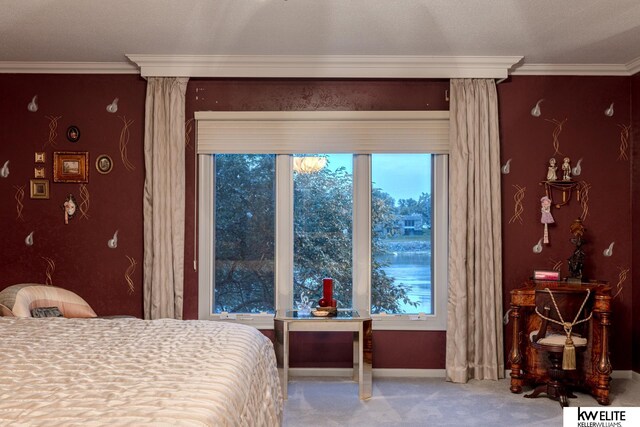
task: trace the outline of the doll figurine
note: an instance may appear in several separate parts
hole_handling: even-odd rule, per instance
[[[556,163],[556,159],[552,157],[549,161],[549,164],[547,176],[547,181],[555,181],[557,180],[557,176],[556,172],[557,168]]]
[[[563,160],[562,170],[563,172],[563,181],[571,181],[571,170],[570,159],[566,156]]]
[[[552,202],[550,198],[546,196],[541,198],[541,222],[544,226],[543,243],[549,244],[548,229],[548,224],[554,223],[554,220],[551,214],[550,210]]]

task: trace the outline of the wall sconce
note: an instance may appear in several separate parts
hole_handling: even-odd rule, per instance
[[[118,240],[118,230],[116,230],[112,238],[113,239],[108,240],[107,245],[109,248],[113,249],[117,248]]]
[[[501,167],[501,173],[504,174],[509,174],[510,172],[510,164],[512,160],[510,157],[505,164]]]
[[[33,238],[34,231],[32,231],[25,239],[24,241],[27,247],[28,246],[33,246],[34,243]]]
[[[535,105],[533,109],[532,107],[531,114],[531,115],[535,117],[539,117],[541,114],[540,104],[544,101],[544,99],[540,99]]]
[[[608,248],[603,251],[603,255],[607,257],[611,257],[613,253],[613,247],[615,243],[616,242],[611,242]]]
[[[574,168],[572,168],[572,172],[573,176],[579,176],[581,173],[581,161],[584,159],[580,158]]]
[[[537,244],[533,246],[533,253],[539,254],[540,253],[541,253],[543,248],[542,243],[543,239],[541,238],[537,243]]]
[[[614,103],[612,102],[608,108],[604,111],[604,114],[608,117],[612,117],[614,114]]]
[[[28,111],[32,112],[36,112],[38,111],[37,96],[36,94],[29,103],[27,107]]]
[[[109,113],[116,113],[118,109],[118,98],[115,98],[112,102],[112,103],[107,106],[106,109]]]
[[[9,160],[7,160],[4,164],[2,168],[0,170],[0,176],[3,178],[7,178],[9,175],[9,169],[8,164],[9,166]]]

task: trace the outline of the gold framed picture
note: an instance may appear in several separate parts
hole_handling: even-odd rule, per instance
[[[113,162],[109,155],[103,154],[102,154],[97,157],[96,162],[96,168],[99,173],[104,174],[108,174],[113,168]]]
[[[35,167],[34,170],[34,178],[45,178],[45,167]]]
[[[46,157],[46,153],[44,152],[35,152],[35,163],[45,163]]]
[[[53,177],[53,182],[87,183],[89,170],[88,166],[89,162],[89,152],[53,152],[53,159],[54,166]]]
[[[49,180],[45,179],[30,179],[30,199],[49,199]]]

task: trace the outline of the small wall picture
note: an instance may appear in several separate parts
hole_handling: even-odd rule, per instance
[[[88,176],[89,152],[53,152],[53,159],[54,164],[53,181],[56,182],[63,182],[84,183],[88,183]]]
[[[45,152],[35,152],[35,163],[36,163],[40,164],[45,163],[46,157],[46,156]]]
[[[45,167],[35,167],[34,170],[34,178],[45,178]]]
[[[102,154],[97,157],[96,162],[96,168],[98,172],[102,174],[106,174],[110,173],[113,167],[113,162],[109,155],[103,154]]]
[[[80,132],[78,127],[73,125],[68,127],[67,132],[67,139],[71,142],[77,142],[80,138]]]
[[[49,180],[45,179],[30,179],[30,195],[31,199],[49,199]]]

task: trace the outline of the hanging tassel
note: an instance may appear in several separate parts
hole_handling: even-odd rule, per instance
[[[564,346],[563,352],[562,369],[565,370],[576,370],[576,352],[575,347],[570,334],[568,334],[567,339]]]

